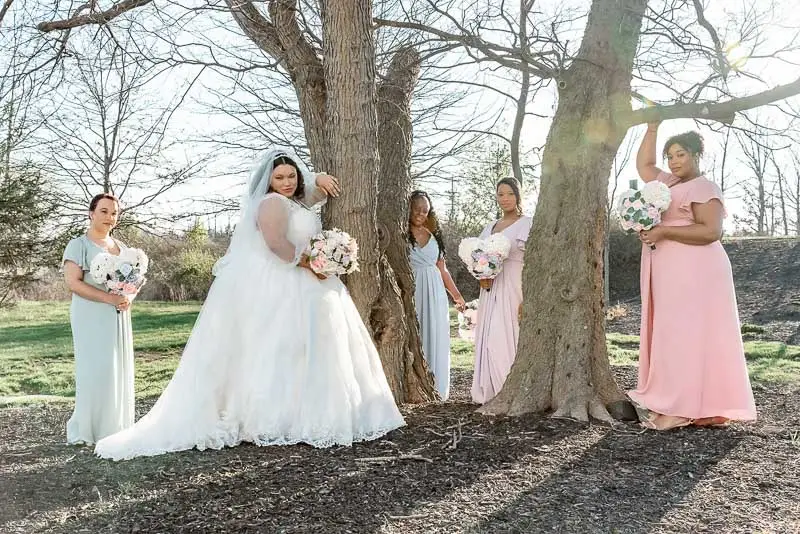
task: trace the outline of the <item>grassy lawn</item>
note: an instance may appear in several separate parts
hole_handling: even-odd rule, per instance
[[[69,324],[69,308],[66,302],[22,303],[14,308],[0,311],[0,403],[33,401],[43,397],[49,400],[67,400],[74,395],[73,362],[72,342]],[[199,311],[200,303],[139,302],[134,306],[133,321],[136,356],[136,389],[138,397],[150,397],[159,394],[171,376]],[[745,345],[750,373],[754,381],[788,383],[800,383],[800,347],[775,342],[749,341]],[[638,340],[635,335],[608,334],[610,362],[616,365],[636,365]],[[452,364],[455,369],[471,370],[473,361],[473,343],[456,338],[452,342]]]
[[[74,397],[73,350],[69,321],[69,304],[65,302],[37,302],[22,304],[14,308],[0,310],[0,397],[24,397],[16,400],[34,399],[39,395],[52,396],[56,399]],[[137,302],[133,312],[134,343],[136,354],[136,395],[144,397],[158,395],[169,380],[200,309],[200,303]]]

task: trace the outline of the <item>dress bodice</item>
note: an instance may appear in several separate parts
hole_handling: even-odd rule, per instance
[[[289,211],[289,216],[287,232],[287,239],[297,248],[305,247],[313,236],[321,232],[322,226],[320,217],[316,210],[307,207],[297,202],[291,201],[287,203]]]
[[[670,187],[671,200],[668,209],[661,215],[661,223],[665,226],[687,226],[695,223],[694,213],[691,207],[693,203],[704,203],[716,198],[724,203],[721,191],[717,185],[703,176],[701,176],[689,181],[676,183]],[[659,179],[666,182],[674,178],[671,174],[662,173],[663,178],[660,174]]]
[[[507,237],[511,243],[511,247],[508,256],[505,261],[517,262],[522,263],[524,256],[526,242],[531,229],[532,218],[526,216],[522,216],[512,224],[499,232],[492,232],[498,221],[494,221],[486,226],[480,236],[483,239],[487,238],[494,233],[501,233]]]
[[[440,257],[440,251],[438,243],[434,237],[431,237],[427,243],[423,246],[416,244],[411,247],[410,253],[409,257],[412,269],[415,271],[432,268],[437,268],[437,263]]]

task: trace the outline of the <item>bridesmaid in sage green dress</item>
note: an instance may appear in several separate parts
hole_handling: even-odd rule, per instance
[[[106,252],[117,255],[126,246],[109,235],[119,216],[119,202],[113,195],[99,194],[92,199],[89,210],[90,226],[86,233],[70,241],[65,250],[62,262],[65,280],[72,294],[70,317],[74,348],[76,389],[74,411],[67,424],[67,444],[93,444],[102,438],[132,426],[134,418],[134,372],[132,331],[128,297],[109,293],[92,279],[88,271],[96,254]]]

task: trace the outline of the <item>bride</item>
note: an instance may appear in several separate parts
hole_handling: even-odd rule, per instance
[[[303,252],[311,237],[322,229],[319,218],[310,208],[339,193],[337,180],[327,174],[312,176],[291,149],[279,147],[267,152],[252,172],[238,224],[226,255],[214,266],[215,279],[172,379],[153,407],[136,425],[99,441],[94,451],[98,456],[118,460],[190,449],[217,449],[249,441],[261,446],[306,443],[321,448],[374,439],[405,424],[388,386],[376,348],[344,285],[335,277],[321,279],[311,271]]]

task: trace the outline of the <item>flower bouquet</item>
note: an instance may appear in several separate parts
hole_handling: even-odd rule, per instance
[[[671,194],[668,186],[661,181],[652,181],[647,183],[640,192],[635,187],[635,181],[631,181],[632,188],[624,193],[619,198],[617,211],[621,228],[628,233],[638,233],[645,230],[649,230],[661,222],[661,214],[669,207],[671,200]],[[655,249],[655,245],[651,245],[651,249]]]
[[[308,259],[308,265],[314,273],[324,276],[331,276],[346,275],[358,270],[358,246],[355,240],[347,233],[338,229],[325,230],[311,238],[309,245],[304,253]]]
[[[466,265],[471,274],[478,280],[492,280],[502,271],[503,263],[508,256],[511,246],[510,240],[500,233],[490,235],[487,239],[473,238],[466,238],[461,241],[458,251],[458,255]]]
[[[142,250],[133,248],[126,248],[118,255],[106,253],[100,253],[95,256],[90,267],[90,274],[97,283],[103,285],[110,293],[127,296],[131,301],[146,282],[145,275],[150,261]]]

